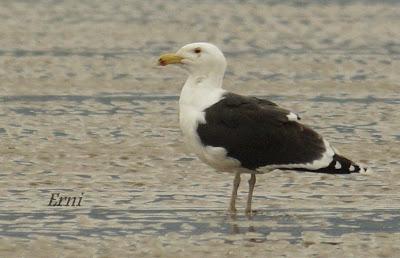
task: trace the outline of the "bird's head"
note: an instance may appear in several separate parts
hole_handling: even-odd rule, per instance
[[[226,60],[223,54],[219,48],[214,45],[209,43],[202,43],[193,43],[185,45],[174,54],[165,54],[160,56],[159,61],[159,65],[164,66],[171,64],[177,64],[186,70],[191,74],[195,73],[204,74],[208,74],[212,73],[223,74],[226,68]]]

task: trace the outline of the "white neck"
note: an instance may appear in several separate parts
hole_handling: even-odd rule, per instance
[[[222,94],[226,91],[222,89],[222,85],[224,73],[210,73],[206,74],[202,73],[197,73],[195,74],[190,74],[184,85],[183,89],[182,89],[179,102],[181,107],[183,105],[192,107],[198,110],[202,110],[213,104],[219,100]]]
[[[185,87],[187,84],[187,86],[192,88],[199,87],[204,87],[209,89],[213,88],[217,89],[218,88],[222,88],[223,76],[225,75],[221,74],[214,74],[210,73],[208,74],[190,74],[187,79],[185,83]]]

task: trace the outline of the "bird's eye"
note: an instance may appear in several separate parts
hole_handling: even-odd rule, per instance
[[[194,51],[196,53],[201,53],[202,49],[201,51],[201,48],[195,48]]]

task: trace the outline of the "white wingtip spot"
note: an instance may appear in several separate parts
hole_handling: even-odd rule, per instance
[[[299,120],[297,115],[295,113],[291,112],[287,115],[288,120],[291,121],[298,121]]]
[[[341,162],[336,161],[335,168],[336,169],[341,169],[342,167],[340,163]]]
[[[362,174],[366,175],[373,174],[373,170],[371,168],[367,168],[362,165],[359,164],[360,168],[360,169],[359,173]]]
[[[351,172],[355,170],[355,168],[352,164],[349,168],[350,173]]]

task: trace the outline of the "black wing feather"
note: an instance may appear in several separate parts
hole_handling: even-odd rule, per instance
[[[206,123],[198,125],[197,131],[203,144],[208,146],[221,147],[227,149],[228,155],[240,161],[242,166],[251,169],[255,169],[259,167],[269,165],[292,164],[299,164],[311,162],[322,157],[322,154],[325,150],[323,139],[313,130],[295,121],[289,120],[287,116],[290,112],[281,108],[272,102],[252,97],[246,97],[231,93],[227,93],[222,100],[206,109]]]

